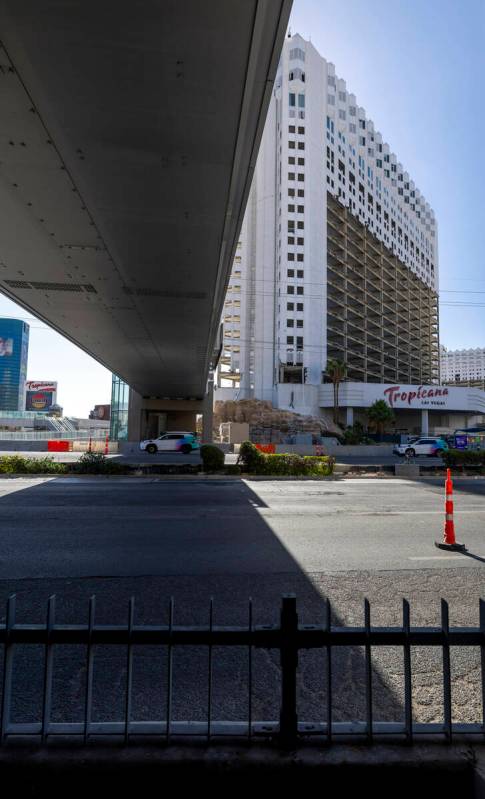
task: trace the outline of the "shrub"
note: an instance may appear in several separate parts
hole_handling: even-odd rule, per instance
[[[235,464],[230,464],[225,467],[224,473],[228,475],[240,475],[241,473],[241,468],[239,465]]]
[[[127,472],[127,466],[107,458],[101,453],[89,452],[85,452],[76,463],[71,464],[71,471],[83,474],[123,474]]]
[[[224,452],[217,446],[205,444],[200,447],[200,452],[203,463],[203,468],[205,472],[215,472],[223,469],[225,457]]]
[[[297,454],[272,454],[263,456],[263,461],[258,467],[256,473],[261,474],[279,476],[327,476],[333,473],[333,469],[334,459],[328,456],[301,456]]]
[[[9,474],[61,474],[66,473],[68,468],[66,464],[55,462],[52,458],[48,456],[41,458],[28,458],[18,455],[0,456],[0,473]]]
[[[465,450],[451,449],[444,452],[442,456],[445,466],[449,467],[458,466],[474,466],[476,467],[485,466],[485,450]]]
[[[243,471],[251,473],[262,473],[257,470],[264,468],[265,457],[268,457],[261,452],[249,441],[241,442],[238,460],[238,465],[241,465]]]

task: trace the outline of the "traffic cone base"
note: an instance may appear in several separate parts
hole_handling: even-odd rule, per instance
[[[456,542],[450,544],[443,542],[435,542],[435,546],[438,548],[449,551],[456,551],[465,552],[467,548],[463,543]]]

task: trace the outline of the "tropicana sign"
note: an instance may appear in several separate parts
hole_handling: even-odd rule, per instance
[[[447,387],[427,387],[423,386],[415,387],[411,387],[407,390],[401,390],[400,385],[392,385],[385,389],[383,393],[388,400],[390,406],[395,407],[396,403],[402,404],[403,403],[412,406],[420,405],[419,407],[430,405],[445,405],[445,401],[437,402],[435,398],[448,397],[449,391]]]

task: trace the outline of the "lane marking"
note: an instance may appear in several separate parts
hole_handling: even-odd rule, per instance
[[[463,559],[463,557],[466,557],[466,554],[462,555],[458,554],[459,555],[454,555],[450,554],[450,555],[423,556],[411,556],[407,558],[412,561],[435,560]],[[479,557],[484,557],[480,555]]]

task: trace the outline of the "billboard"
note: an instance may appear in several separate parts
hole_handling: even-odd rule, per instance
[[[0,357],[12,356],[13,352],[13,338],[6,338],[0,337]]]
[[[25,406],[27,411],[42,412],[46,412],[56,403],[57,397],[57,382],[53,381],[26,381],[26,404]]]

